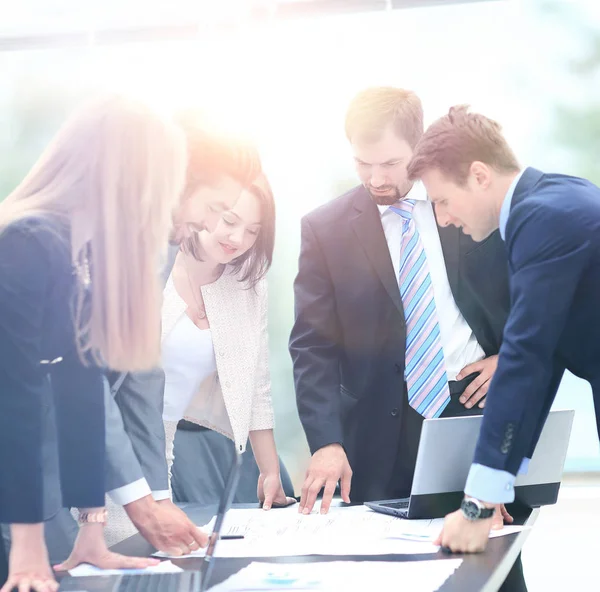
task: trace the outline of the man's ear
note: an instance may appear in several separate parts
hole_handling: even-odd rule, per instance
[[[469,170],[470,174],[477,184],[481,189],[487,189],[491,183],[492,177],[492,170],[490,166],[480,161],[474,161],[471,165]]]

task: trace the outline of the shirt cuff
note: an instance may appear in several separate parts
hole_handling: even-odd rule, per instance
[[[508,472],[492,468],[475,463],[471,465],[465,488],[465,494],[478,500],[484,502],[498,504],[510,503],[514,501],[514,488],[515,476]]]
[[[169,490],[159,490],[157,491],[152,491],[152,495],[155,501],[160,501],[166,499],[171,499],[171,494]]]
[[[138,480],[118,488],[109,491],[108,494],[117,505],[123,506],[152,494],[150,488],[145,478],[142,478]]]
[[[518,475],[525,474],[527,474],[529,468],[529,464],[531,460],[530,458],[523,458],[523,459],[518,472]]]

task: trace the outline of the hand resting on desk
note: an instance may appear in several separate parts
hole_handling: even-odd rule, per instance
[[[513,523],[513,517],[507,512],[506,507],[502,504],[496,506],[493,518],[469,521],[460,509],[446,516],[442,530],[440,534],[433,544],[438,545],[454,553],[477,553],[485,550],[491,530],[497,530],[502,528],[505,521],[509,523]]]
[[[203,532],[188,518],[186,514],[169,499],[156,501],[149,495],[124,506],[130,519],[145,539],[157,549],[171,555],[186,555],[195,550],[206,547],[208,542],[208,535]]]
[[[327,514],[338,482],[340,480],[342,501],[350,504],[350,493],[352,473],[345,451],[340,444],[334,443],[317,450],[312,456],[302,489],[299,513],[310,514],[314,506],[318,494],[324,487],[324,492],[322,500],[320,514]]]

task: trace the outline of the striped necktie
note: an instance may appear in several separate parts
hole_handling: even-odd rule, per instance
[[[413,218],[414,200],[404,200],[389,208],[402,217],[401,259],[400,263],[399,280],[400,291],[405,315],[406,328],[405,378],[407,384],[409,404],[426,419],[439,417],[450,401],[450,396],[433,289],[425,252]]]

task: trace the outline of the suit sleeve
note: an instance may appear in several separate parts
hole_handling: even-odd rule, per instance
[[[556,354],[560,337],[566,325],[575,292],[579,285],[581,275],[589,260],[588,242],[581,237],[578,221],[573,215],[566,215],[542,204],[525,201],[514,208],[509,219],[507,241],[511,271],[511,310],[506,326],[497,369],[489,390],[481,431],[475,454],[475,463],[516,475],[523,458],[531,455],[555,396],[564,368]]]
[[[290,338],[290,353],[292,358],[298,411],[307,439],[312,454],[326,445],[344,442],[341,413],[340,390],[340,332],[336,310],[334,288],[319,244],[308,219],[304,217],[302,224],[299,270],[294,284],[295,304],[295,319]]]
[[[105,392],[106,422],[106,491],[117,505],[124,505],[151,494],[151,492],[129,437],[125,429],[121,412],[110,390],[106,387]]]
[[[165,375],[160,367],[146,372],[116,373],[110,377],[111,386],[110,391],[114,399],[109,402],[113,405],[107,409],[111,415],[107,417],[107,433],[112,436],[112,441],[107,441],[107,477],[109,494],[117,504],[124,505],[152,493],[156,500],[170,498],[167,462],[165,455],[166,445],[163,418]],[[166,264],[161,273],[164,282],[167,282],[180,246],[170,245]]]
[[[269,344],[268,321],[268,288],[266,279],[262,279],[257,285],[256,288],[258,295],[260,314],[259,349],[259,355],[257,373],[257,387],[253,397],[252,406],[251,419],[249,427],[250,431],[272,429],[274,426],[274,414],[271,393],[271,382],[269,364]]]
[[[128,456],[125,471],[122,456],[118,450],[114,449],[109,457],[109,473],[117,479],[111,478],[109,488],[110,490],[130,484],[144,477],[156,498],[161,499],[169,496],[169,484],[167,464],[165,456],[165,435],[162,415],[164,403],[164,372],[160,367],[146,372],[133,372],[126,375],[115,395],[115,399],[120,411],[125,432],[122,436],[128,437],[135,453],[134,457]],[[147,494],[147,489],[140,489],[140,493]]]
[[[45,303],[52,272],[52,259],[49,253],[32,234],[23,229],[9,228],[0,235],[0,496],[0,523],[35,523],[43,521],[42,430],[42,405],[50,405],[51,391],[47,375],[40,365],[41,355],[41,338]]]
[[[63,361],[53,367],[51,376],[56,412],[61,484],[64,507],[103,507],[105,503],[105,438],[104,377],[100,368],[91,365],[85,366],[81,363],[77,351],[73,350]]]

